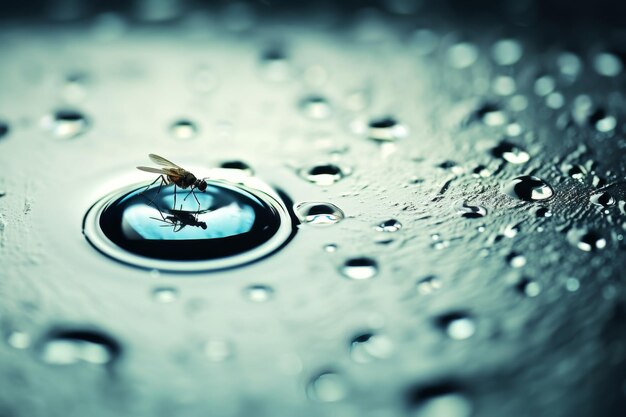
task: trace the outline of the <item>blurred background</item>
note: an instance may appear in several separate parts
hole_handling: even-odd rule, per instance
[[[444,1],[410,0],[334,1],[58,1],[1,2],[0,14],[0,417],[45,416],[266,416],[577,417],[620,416],[626,411],[626,301],[624,274],[626,219],[626,69],[626,3],[610,1]],[[122,264],[99,253],[85,240],[82,223],[90,207],[111,192],[152,178],[134,167],[149,164],[148,153],[157,153],[199,173],[218,166],[245,172],[281,192],[298,232],[281,250],[257,262],[219,271],[176,273]]]

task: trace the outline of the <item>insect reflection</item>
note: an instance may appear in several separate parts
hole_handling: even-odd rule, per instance
[[[173,227],[173,232],[176,233],[188,226],[201,228],[206,231],[207,227],[206,222],[198,221],[198,216],[199,212],[192,213],[192,212],[181,210],[169,210],[166,217],[161,210],[156,206],[155,206],[159,212],[161,218],[151,217],[149,218],[165,223],[159,227]]]

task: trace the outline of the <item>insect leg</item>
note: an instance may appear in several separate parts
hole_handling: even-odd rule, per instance
[[[176,208],[177,191],[177,187],[175,183],[174,185],[174,197],[173,210],[177,209]]]
[[[154,184],[157,180],[160,180],[160,183],[157,191],[155,195],[151,201],[150,200],[149,204],[153,204],[155,199],[160,193],[163,185],[166,184],[167,184],[167,182],[163,175],[161,175],[150,185]],[[145,189],[144,192],[146,191]]]

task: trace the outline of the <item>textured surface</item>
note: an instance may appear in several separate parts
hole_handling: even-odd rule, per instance
[[[624,123],[626,73],[620,52],[626,40],[617,21],[603,24],[585,8],[568,10],[559,29],[544,22],[558,19],[558,4],[545,10],[533,3],[478,11],[397,1],[375,7],[290,9],[240,3],[193,10],[172,1],[159,10],[147,3],[117,14],[83,10],[68,16],[61,7],[36,18],[7,18],[0,28],[0,121],[7,125],[0,139],[0,319],[0,416],[289,416],[396,416],[618,416],[626,407],[626,349],[624,275],[626,177]],[[116,263],[96,252],[81,235],[82,218],[90,206],[107,192],[150,177],[135,170],[154,151],[200,172],[226,161],[246,161],[259,177],[283,191],[295,202],[330,202],[344,211],[346,218],[330,226],[301,225],[295,238],[280,252],[258,263],[225,272],[187,275],[146,271]],[[72,365],[53,365],[45,352],[53,329],[96,330],[110,339],[111,362],[104,367],[92,351]],[[521,175],[537,175],[553,188],[553,198],[526,203],[503,192],[510,180]],[[304,178],[311,167],[331,164],[344,172],[324,187]],[[45,118],[58,110],[73,110],[88,119],[62,126]],[[191,120],[194,129],[173,127],[178,120]],[[520,148],[499,146],[504,140]]]

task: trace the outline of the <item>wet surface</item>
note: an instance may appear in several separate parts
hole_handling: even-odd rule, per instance
[[[193,8],[178,2],[143,1],[99,11],[84,3],[51,2],[35,17],[19,5],[0,27],[0,248],[0,387],[0,415],[15,416],[277,416],[502,416],[575,417],[618,416],[626,409],[626,303],[623,273],[626,226],[626,193],[623,11],[614,3],[488,2],[483,7],[408,1],[302,6],[232,3]],[[84,216],[96,201],[134,184],[149,184],[155,176],[135,169],[152,152],[171,158],[203,178],[216,166],[237,174],[233,186],[258,179],[260,190],[275,199],[277,188],[293,201],[284,202],[300,222],[295,235],[271,255],[232,268],[190,273],[166,268],[149,257],[140,269],[111,259],[92,247],[81,233]],[[262,203],[230,193],[216,206],[213,193],[199,195],[201,209],[190,199],[178,214],[167,189],[161,211],[145,204],[154,223],[143,229],[144,216],[126,218],[127,229],[114,231],[123,246],[136,237],[167,245],[224,235],[234,239],[274,220],[257,216]],[[211,224],[211,217],[235,200],[236,223]],[[219,258],[233,246],[217,244],[200,252]]]

